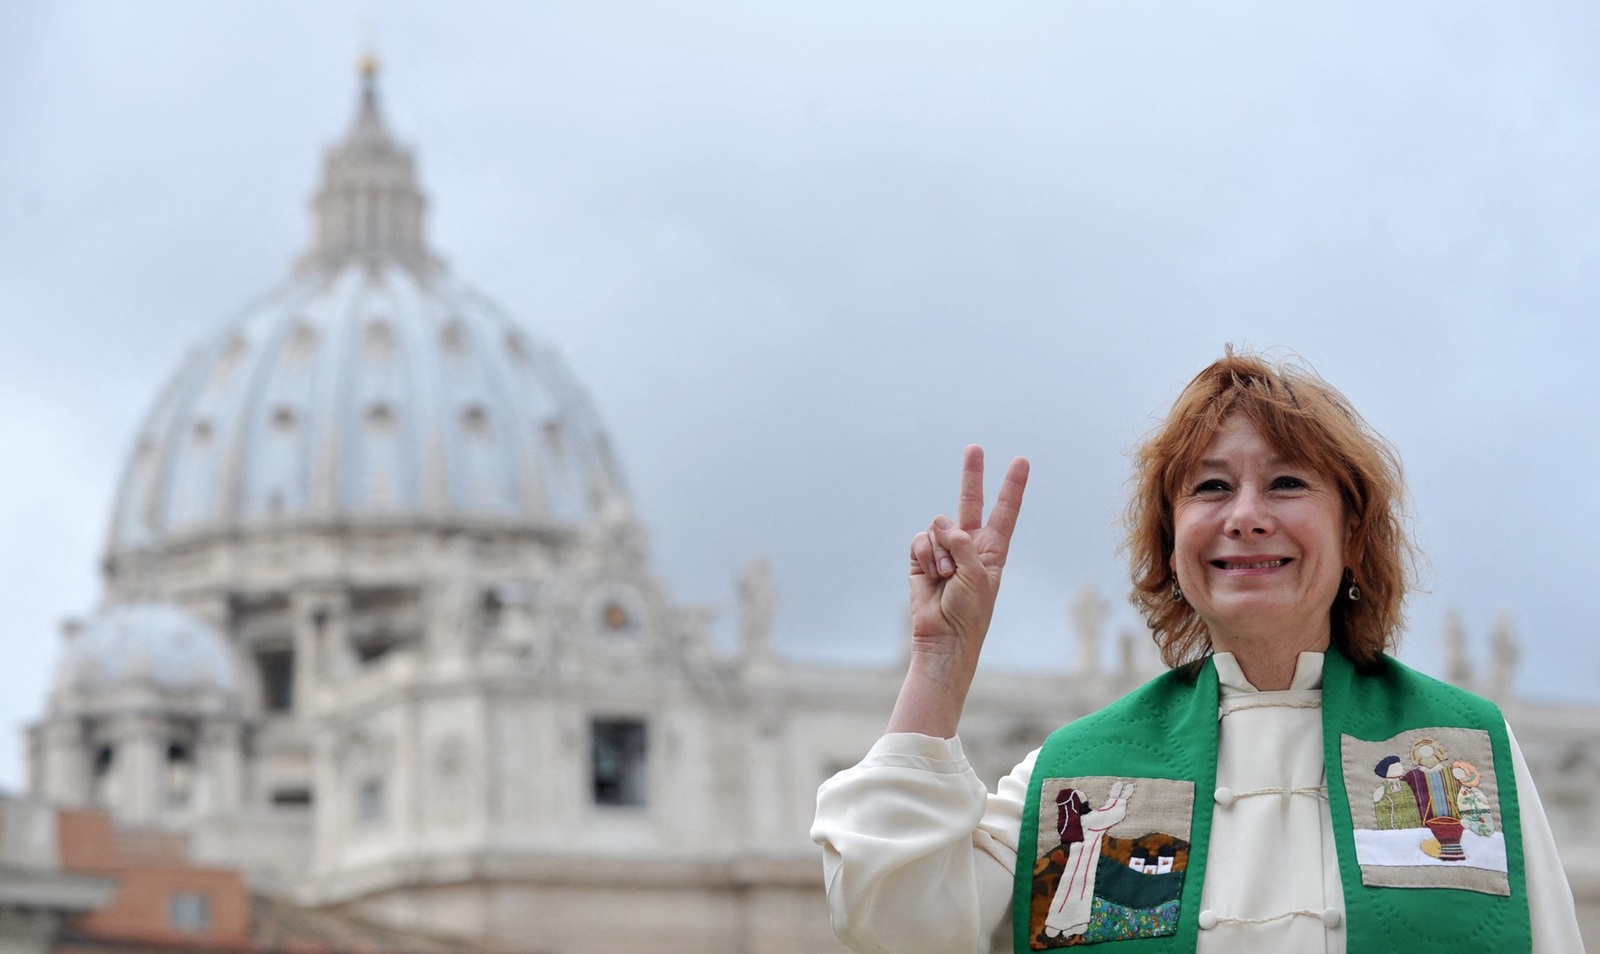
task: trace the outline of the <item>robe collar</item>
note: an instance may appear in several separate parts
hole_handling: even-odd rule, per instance
[[[1261,692],[1248,681],[1234,655],[1228,652],[1217,652],[1212,658],[1218,678],[1221,695],[1225,698],[1231,695]],[[1295,672],[1288,690],[1321,690],[1323,683],[1323,669],[1325,656],[1323,652],[1302,652],[1298,654]]]

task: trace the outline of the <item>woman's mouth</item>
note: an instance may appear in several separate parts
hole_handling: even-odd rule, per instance
[[[1232,561],[1220,559],[1211,561],[1211,565],[1219,569],[1229,570],[1268,569],[1283,566],[1290,562],[1290,558],[1277,558],[1263,561]]]

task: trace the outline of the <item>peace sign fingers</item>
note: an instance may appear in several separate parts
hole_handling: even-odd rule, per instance
[[[983,525],[983,507],[984,503],[983,480],[984,453],[981,446],[974,444],[967,446],[964,451],[962,471],[958,501],[957,522],[960,529],[970,534],[979,530]]]
[[[994,507],[990,514],[988,528],[994,531],[1008,547],[1020,510],[1030,470],[1030,463],[1026,458],[1016,457],[1010,462]]]

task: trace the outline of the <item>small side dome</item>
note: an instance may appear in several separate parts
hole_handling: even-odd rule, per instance
[[[191,694],[211,691],[231,695],[237,689],[237,676],[227,644],[210,626],[178,606],[162,602],[137,602],[108,606],[69,637],[57,674],[56,691],[101,698],[118,689],[137,687],[164,693]]]

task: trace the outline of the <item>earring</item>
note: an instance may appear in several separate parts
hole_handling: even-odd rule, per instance
[[[1361,598],[1361,592],[1359,587],[1355,584],[1353,571],[1347,567],[1344,573],[1345,581],[1349,584],[1346,593],[1347,598],[1352,602],[1358,602]]]
[[[1173,602],[1182,602],[1184,597],[1180,587],[1176,578],[1174,578],[1171,593],[1171,598]]]

